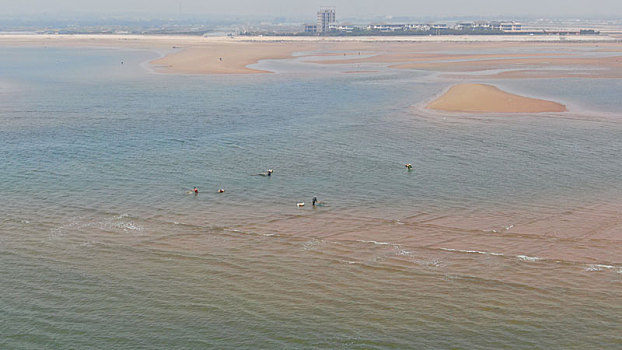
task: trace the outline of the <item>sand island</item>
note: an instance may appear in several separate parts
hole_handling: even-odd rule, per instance
[[[566,106],[555,102],[516,95],[501,90],[494,86],[486,84],[458,84],[451,87],[445,94],[428,104],[425,108],[436,110],[454,112],[476,112],[519,113],[562,112],[567,111]]]
[[[168,73],[197,74],[242,74],[265,73],[269,72],[250,68],[247,66],[265,59],[280,59],[291,58],[294,52],[306,49],[301,44],[274,43],[263,43],[224,41],[226,42],[204,43],[184,48],[178,51],[170,53],[161,58],[151,61],[158,71]]]

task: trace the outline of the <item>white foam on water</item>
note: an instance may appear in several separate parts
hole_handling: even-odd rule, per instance
[[[142,231],[144,228],[142,226],[138,226],[131,222],[128,222],[124,223],[120,223],[118,226],[126,232],[131,231]]]
[[[615,266],[602,264],[590,264],[586,265],[585,271],[592,272],[602,271],[609,270],[615,270],[616,268]],[[617,272],[618,273],[622,273],[622,268],[619,268]]]
[[[74,227],[80,227],[80,222],[78,221],[82,218],[77,217],[79,218],[73,218],[67,223],[55,228],[51,229],[49,234],[48,235],[48,239],[50,240],[59,239],[65,235],[67,230]]]
[[[404,256],[408,256],[413,254],[413,252],[406,250],[398,248],[397,247],[396,255]]]
[[[385,245],[394,246],[398,246],[397,244],[386,242],[382,242],[371,240],[355,240],[358,242],[365,243],[369,243],[377,245]]]
[[[515,225],[511,224],[507,226],[503,226],[503,228],[506,232],[507,231],[513,228],[514,226]],[[481,231],[486,232],[498,233],[500,232],[496,229],[489,229],[487,230],[483,230]]]
[[[252,235],[269,237],[278,236],[276,237],[280,236],[276,233],[266,233],[248,232],[237,229],[227,229],[227,228],[223,231],[233,232],[246,235]]]
[[[101,221],[103,222],[87,223],[80,226],[80,228],[93,227],[98,228],[102,230],[120,230],[124,232],[129,232],[134,231],[139,232],[144,230],[145,228],[130,221],[125,222],[123,221],[119,222],[109,221]]]
[[[536,257],[532,257],[524,255],[518,255],[516,256],[519,260],[524,261],[533,262],[537,261],[542,260],[542,258]]]
[[[371,244],[381,246],[388,246],[393,247],[394,253],[397,256],[412,256],[414,253],[411,251],[404,249],[398,244],[386,242],[370,240],[355,240],[358,242],[369,244]]]
[[[415,260],[412,262],[418,265],[432,267],[442,267],[443,265],[441,261],[437,259],[433,259],[435,260]]]
[[[502,253],[490,252],[474,250],[464,250],[448,248],[440,248],[440,250],[442,250],[452,252],[466,253],[473,254],[478,254],[496,256],[504,256],[504,254]]]
[[[315,238],[312,239],[303,243],[303,245],[302,249],[306,251],[315,250],[319,247],[324,246],[327,242],[323,240]]]
[[[88,228],[94,228],[102,230],[107,230],[129,232],[139,232],[144,230],[144,227],[133,222],[129,221],[123,221],[117,222],[118,217],[114,217],[114,219],[92,222],[84,221],[84,218],[72,218],[69,222],[58,227],[51,229],[47,239],[51,240],[60,238],[66,235],[69,230],[80,230]]]

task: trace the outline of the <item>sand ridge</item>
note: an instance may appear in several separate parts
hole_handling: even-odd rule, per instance
[[[457,84],[448,89],[448,91],[440,97],[430,103],[425,107],[428,109],[453,112],[508,113],[530,113],[553,112],[563,112],[567,111],[566,106],[555,102],[516,95],[501,90],[494,86],[486,84]]]
[[[294,52],[306,49],[300,45],[279,43],[250,43],[227,42],[216,44],[193,45],[150,62],[161,72],[170,73],[203,74],[235,74],[266,73],[268,72],[250,68],[247,66],[265,59],[278,59],[291,58]]]

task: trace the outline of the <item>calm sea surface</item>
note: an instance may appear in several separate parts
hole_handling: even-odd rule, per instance
[[[158,56],[152,52],[104,49],[1,48],[0,66],[0,349],[491,349],[554,349],[622,348],[622,81],[614,79],[561,79],[497,80],[489,82],[511,92],[556,100],[569,105],[571,113],[535,115],[453,115],[424,111],[421,106],[455,81],[426,72],[395,70],[379,67],[325,67],[295,60],[262,62],[258,66],[278,74],[231,76],[162,75],[151,72],[145,62]],[[377,71],[344,75],[341,71],[358,69]],[[273,168],[272,177],[250,176]],[[314,195],[325,205],[311,208]],[[414,169],[408,173],[403,164],[412,162]],[[186,194],[195,185],[199,195]]]

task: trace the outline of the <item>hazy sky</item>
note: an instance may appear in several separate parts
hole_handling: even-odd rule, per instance
[[[303,1],[289,0],[0,0],[0,7],[5,15],[76,12],[92,14],[118,14],[127,13],[143,15],[176,16],[180,14],[186,15],[221,14],[261,15],[314,18],[315,13],[320,6],[336,6],[337,17],[400,16],[418,17],[433,16],[496,16],[563,17],[586,17],[601,16],[622,18],[622,0],[320,0],[307,0]]]

